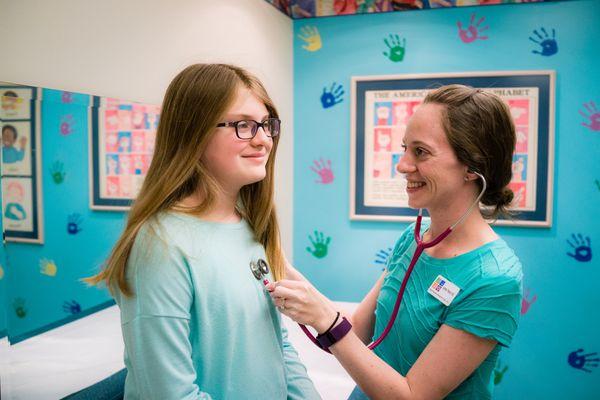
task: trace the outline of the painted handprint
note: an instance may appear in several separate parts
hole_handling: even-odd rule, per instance
[[[406,47],[406,39],[404,38],[401,39],[398,34],[389,34],[389,41],[388,38],[383,39],[385,44],[389,49],[382,53],[390,60],[394,62],[400,62],[404,59]]]
[[[2,266],[0,264],[0,280],[2,280],[4,276],[4,270]]]
[[[588,368],[594,368],[598,367],[600,359],[597,352],[595,352],[584,354],[579,354],[584,352],[583,348],[572,352],[568,355],[568,362],[571,367],[582,370],[589,373],[592,371]]]
[[[324,184],[328,184],[332,183],[334,179],[334,175],[331,166],[331,160],[324,161],[322,157],[319,161],[315,160],[314,161],[312,166],[309,168],[318,175],[319,175],[319,179],[315,180],[316,183]]]
[[[567,242],[575,252],[573,253],[569,252],[566,254],[580,262],[589,262],[592,258],[592,254],[590,238],[588,236],[584,237],[580,234],[572,234],[571,236],[572,242],[567,238]]]
[[[13,308],[18,318],[24,318],[27,314],[27,310],[25,307],[25,299],[21,298],[16,298],[13,302]]]
[[[498,385],[500,384],[502,380],[504,375],[508,369],[508,366],[506,365],[503,366],[501,360],[498,360],[498,361],[494,370],[493,369],[494,377],[494,385]]]
[[[52,260],[47,259],[43,258],[44,259],[41,259],[39,263],[40,267],[40,273],[48,276],[52,277],[56,276],[57,271],[57,267],[55,262]]]
[[[591,102],[582,104],[589,114],[590,115],[586,114],[583,110],[579,110],[580,115],[581,115],[587,120],[589,120],[589,123],[586,123],[587,121],[582,122],[582,125],[588,128],[593,131],[600,131],[600,110],[598,110],[594,102],[590,101]]]
[[[384,270],[392,253],[393,249],[390,247],[386,248],[388,249],[381,249],[376,253],[374,262]]]
[[[537,299],[537,295],[534,295],[531,299],[529,296],[530,290],[526,289],[524,295],[523,293],[521,308],[520,315],[525,315],[529,310],[529,309],[533,303],[535,303]]]
[[[309,239],[313,247],[314,248],[308,247],[305,249],[316,258],[323,258],[327,255],[328,251],[328,247],[331,241],[331,237],[325,238],[323,233],[315,230],[314,233],[314,238],[309,234]]]
[[[69,114],[61,117],[59,130],[61,135],[66,136],[72,133],[73,133],[73,127],[74,121],[73,116]]]
[[[57,184],[61,184],[64,180],[66,173],[65,171],[64,173],[64,164],[60,161],[55,161],[50,169],[50,171],[53,181]]]
[[[533,42],[541,46],[541,51],[536,50],[532,50],[532,53],[537,54],[544,56],[552,56],[558,52],[558,46],[555,37],[555,28],[552,29],[552,37],[550,37],[548,33],[543,26],[540,28],[541,34],[536,28],[532,33],[537,37],[535,38],[531,36],[528,38]]]
[[[64,103],[68,104],[73,102],[73,97],[71,92],[66,91],[62,91],[61,95],[61,99],[62,103]]]
[[[68,215],[67,224],[67,230],[68,234],[74,235],[81,231],[82,230],[81,225],[83,221],[83,219],[80,214],[75,213]]]
[[[343,101],[343,97],[344,91],[342,85],[338,85],[335,81],[331,86],[329,90],[325,87],[323,88],[323,92],[320,99],[322,104],[322,108],[329,108]]]
[[[461,21],[457,21],[458,30],[459,36],[462,42],[466,43],[470,43],[476,40],[484,40],[488,39],[488,36],[481,36],[482,32],[486,31],[490,26],[486,25],[480,28],[480,26],[484,21],[486,17],[482,17],[475,23],[476,14],[472,13],[469,25],[467,29],[463,29],[462,23]]]
[[[81,306],[77,301],[73,300],[69,301],[64,301],[63,305],[62,306],[64,312],[72,314],[77,314],[81,312]]]
[[[304,26],[300,28],[300,33],[297,37],[306,43],[301,47],[310,52],[314,52],[320,50],[322,47],[322,42],[321,37],[318,30],[316,26]]]

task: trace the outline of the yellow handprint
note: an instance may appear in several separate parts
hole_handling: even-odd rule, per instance
[[[317,51],[322,48],[322,43],[320,35],[316,26],[304,26],[300,28],[300,34],[297,36],[307,44],[302,46],[306,50],[312,52]]]
[[[4,276],[4,271],[2,266],[0,264],[0,280],[2,280]]]
[[[57,271],[57,267],[54,261],[53,260],[49,260],[44,258],[40,260],[40,273],[41,273],[48,276],[53,277],[56,275]]]

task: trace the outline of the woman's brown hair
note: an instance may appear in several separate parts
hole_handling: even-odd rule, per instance
[[[111,290],[117,289],[128,296],[133,294],[125,278],[127,262],[137,235],[143,225],[161,212],[173,209],[182,200],[200,189],[204,200],[196,207],[186,211],[198,216],[212,207],[221,188],[216,180],[202,163],[201,158],[217,124],[233,101],[239,88],[246,87],[266,106],[270,117],[278,118],[277,110],[261,82],[254,76],[241,68],[225,64],[195,64],[186,68],[175,77],[167,89],[162,106],[153,158],[142,187],[130,210],[125,228],[113,249],[103,270],[98,274],[84,280],[94,285],[104,281]],[[266,167],[266,177],[261,181],[242,187],[239,196],[239,210],[252,228],[257,241],[263,245],[275,279],[280,280],[284,275],[284,264],[280,243],[280,234],[274,206],[274,169],[275,157],[279,136],[273,137],[273,145]]]
[[[512,190],[507,186],[512,179],[512,163],[516,140],[515,128],[509,108],[499,96],[467,86],[454,84],[441,87],[428,93],[423,103],[432,103],[444,106],[443,115],[443,125],[447,138],[459,161],[466,165],[470,170],[482,174],[487,181],[487,189],[480,202],[489,207],[481,210],[484,217],[493,219],[500,215],[510,215],[508,208],[514,197]],[[477,180],[481,190],[482,182]]]

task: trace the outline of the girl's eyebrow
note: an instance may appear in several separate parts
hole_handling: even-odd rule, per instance
[[[229,114],[225,116],[224,119],[238,119],[238,118],[243,120],[247,119],[252,120],[255,118],[253,116],[246,114]],[[269,114],[265,114],[259,121],[261,121],[267,118],[269,118]]]

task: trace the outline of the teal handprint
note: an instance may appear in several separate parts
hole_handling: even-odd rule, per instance
[[[64,171],[64,165],[63,163],[59,161],[55,161],[50,169],[50,172],[52,176],[53,180],[56,184],[61,184],[64,180],[66,174]]]
[[[406,43],[406,38],[401,39],[398,34],[389,34],[389,41],[385,37],[384,42],[388,48],[389,52],[385,51],[382,53],[393,62],[398,62],[402,61],[405,55]]]
[[[324,233],[314,230],[314,238],[309,234],[309,240],[311,241],[313,248],[308,247],[305,249],[315,257],[320,259],[325,257],[328,252],[328,247],[331,241],[331,237],[325,238]]]

